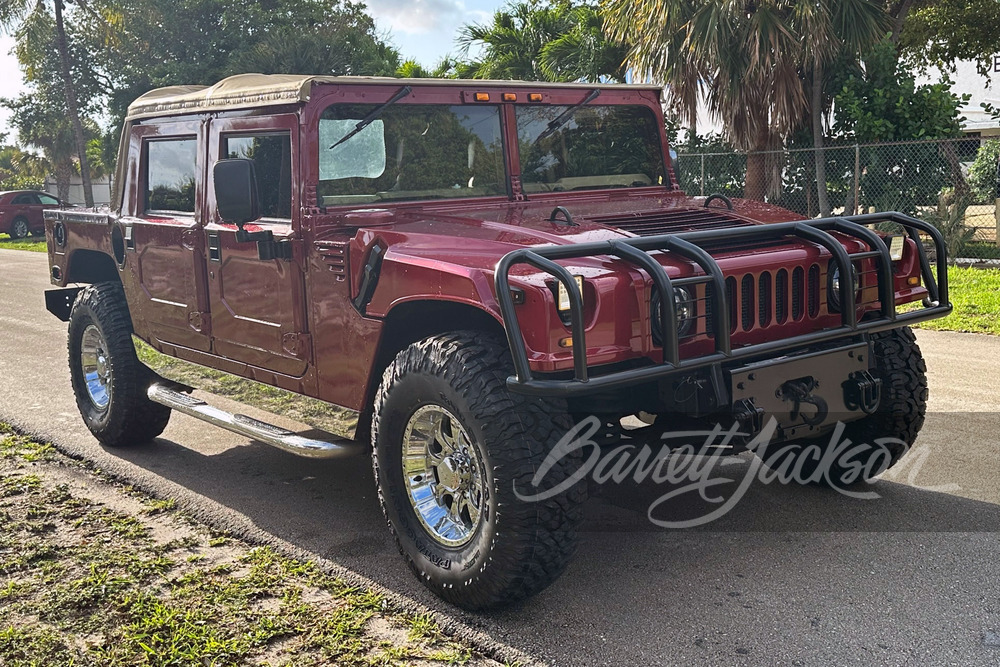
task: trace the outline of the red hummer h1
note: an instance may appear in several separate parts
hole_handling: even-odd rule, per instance
[[[654,442],[673,427],[736,422],[747,440],[776,422],[775,437],[815,469],[824,434],[844,422],[844,436],[863,446],[864,478],[882,471],[904,453],[922,425],[927,391],[923,363],[908,324],[949,313],[944,243],[932,226],[896,213],[809,220],[765,203],[684,195],[667,150],[659,89],[650,86],[241,75],[211,86],[154,90],[134,102],[123,130],[112,211],[50,210],[45,220],[52,280],[46,306],[69,325],[69,364],[79,408],[92,433],[107,446],[128,446],[160,435],[173,409],[306,457],[338,457],[371,447],[381,505],[403,555],[420,580],[445,599],[468,608],[484,608],[534,594],[558,576],[571,556],[585,482],[545,495],[572,478],[580,457],[564,455],[541,467],[557,442],[584,416],[599,417],[598,444]],[[225,394],[319,430],[293,430],[210,406],[211,394]],[[838,459],[822,479],[849,482],[858,469]],[[934,268],[923,246],[928,236],[936,248]],[[894,223],[896,232],[874,232],[874,223]],[[916,300],[924,305],[900,314],[896,306]]]

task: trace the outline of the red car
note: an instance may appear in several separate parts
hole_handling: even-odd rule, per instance
[[[44,229],[43,210],[50,208],[61,208],[65,205],[57,198],[47,193],[39,191],[21,190],[0,193],[0,232],[6,233],[13,239],[22,239],[30,234],[36,236],[44,236]]]

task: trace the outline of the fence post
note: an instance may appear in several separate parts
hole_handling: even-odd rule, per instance
[[[705,156],[703,152],[700,157],[701,159],[700,186],[700,196],[705,196]],[[997,228],[1000,229],[1000,227]]]
[[[998,161],[997,168],[995,194],[995,210],[996,232],[996,242],[999,247],[1000,245],[1000,161]]]
[[[854,182],[853,186],[854,196],[854,208],[853,213],[856,214],[860,212],[859,191],[860,161],[860,154],[859,145],[855,144],[855,151]]]

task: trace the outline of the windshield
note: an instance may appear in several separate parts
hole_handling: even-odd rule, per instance
[[[387,200],[396,201],[507,195],[499,109],[496,105],[464,106],[398,104],[385,108],[378,117],[341,143],[337,143],[380,105],[337,104],[326,108],[319,121],[319,205],[324,206],[353,205]]]
[[[553,130],[550,123],[572,107],[564,106],[521,106],[516,109],[522,179],[526,193],[621,187],[636,187],[664,184],[664,169],[659,132],[654,111],[644,106],[604,105],[587,105],[577,109]]]

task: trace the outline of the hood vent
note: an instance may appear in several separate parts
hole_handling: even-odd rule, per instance
[[[715,209],[708,209],[703,208],[674,209],[642,212],[626,215],[603,216],[591,218],[593,222],[620,229],[641,236],[652,236],[662,234],[747,226],[753,223],[727,215],[723,212]]]

